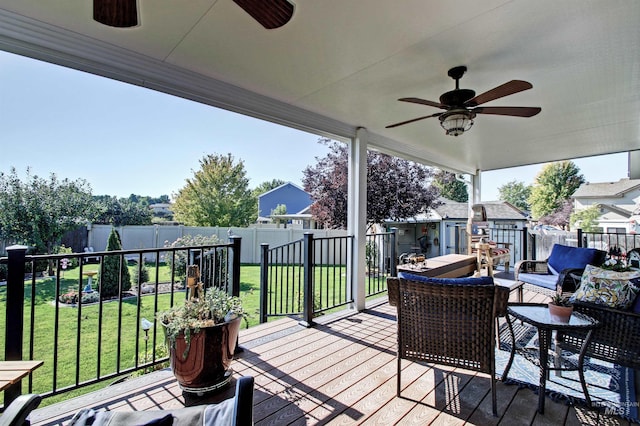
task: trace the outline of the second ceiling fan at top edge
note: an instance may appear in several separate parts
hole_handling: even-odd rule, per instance
[[[466,66],[458,66],[449,70],[448,75],[455,80],[455,89],[440,95],[440,102],[432,101],[414,97],[400,98],[399,101],[419,104],[439,108],[446,111],[415,118],[386,126],[386,128],[393,128],[429,118],[438,117],[441,125],[447,135],[458,136],[469,130],[473,124],[477,114],[487,114],[520,117],[533,117],[542,110],[538,107],[489,107],[479,106],[487,102],[533,88],[530,83],[520,80],[512,80],[476,96],[472,89],[459,89],[459,80],[467,70]]]
[[[293,15],[294,9],[294,5],[287,0],[232,0],[266,29],[273,29],[281,27],[290,21]],[[137,0],[93,0],[93,19],[105,25],[117,28],[127,28],[139,26],[137,4]]]

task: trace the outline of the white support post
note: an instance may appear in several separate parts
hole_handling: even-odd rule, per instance
[[[353,264],[351,269],[353,288],[352,297],[355,309],[360,311],[365,309],[365,268],[366,264],[365,251],[366,244],[367,192],[367,144],[368,134],[365,128],[358,128],[349,145],[348,193],[347,230],[350,235],[354,235],[353,250]]]
[[[475,174],[471,176],[471,186],[472,184],[471,193],[472,195],[471,200],[472,204],[477,204],[481,202],[481,174],[480,170],[476,170]]]

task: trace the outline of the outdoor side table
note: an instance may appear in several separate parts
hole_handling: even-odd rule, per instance
[[[538,403],[538,412],[543,414],[545,401],[546,381],[550,370],[565,371],[578,370],[580,381],[587,405],[591,407],[591,402],[586,385],[583,368],[584,356],[594,329],[600,324],[597,320],[577,312],[573,312],[568,322],[561,322],[551,317],[546,304],[510,304],[508,308],[507,323],[511,334],[512,346],[510,357],[502,377],[503,382],[507,377],[517,350],[514,332],[510,316],[536,327],[538,332],[540,377]],[[555,362],[553,368],[549,364],[549,351],[551,347],[551,339],[553,331],[582,331],[587,334],[579,354],[576,367],[561,367],[559,362]],[[560,357],[561,353],[555,353],[555,358]]]

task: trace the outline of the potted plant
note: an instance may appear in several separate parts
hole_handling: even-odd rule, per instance
[[[211,288],[204,292],[202,288],[202,281],[195,284],[195,280],[189,280],[190,295],[183,305],[177,305],[166,311],[158,313],[158,320],[164,327],[170,354],[171,368],[181,388],[185,391],[199,394],[221,388],[229,382],[231,375],[230,365],[235,351],[241,320],[246,317],[240,299],[229,295],[223,290]],[[192,264],[188,273],[189,277],[200,276]]]
[[[555,319],[562,322],[568,322],[571,316],[573,311],[573,307],[568,297],[564,296],[560,293],[556,293],[552,298],[551,302],[548,303],[549,313],[552,319]]]

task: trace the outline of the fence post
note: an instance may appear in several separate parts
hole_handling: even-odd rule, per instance
[[[311,327],[313,324],[314,296],[313,290],[314,262],[314,256],[313,247],[314,235],[310,232],[304,232],[303,253],[303,268],[304,274],[303,281],[303,317],[299,324],[305,327]]]
[[[5,355],[4,359],[8,361],[17,361],[22,360],[23,334],[24,290],[25,266],[25,257],[28,247],[20,245],[14,245],[6,248],[8,256],[7,275],[6,302],[5,325]],[[4,406],[7,407],[16,398],[21,394],[21,381],[20,381],[6,388],[4,396]]]
[[[267,322],[268,314],[268,294],[269,288],[268,284],[269,276],[269,243],[263,243],[259,245],[261,249],[260,266],[260,303],[259,320],[261,324]]]
[[[390,277],[397,277],[397,251],[396,246],[398,227],[392,227],[390,237],[390,244],[391,248],[390,253]]]
[[[232,260],[232,295],[239,297],[240,293],[240,270],[241,248],[241,243],[242,237],[238,236],[230,236],[229,238],[232,244],[233,259]]]

